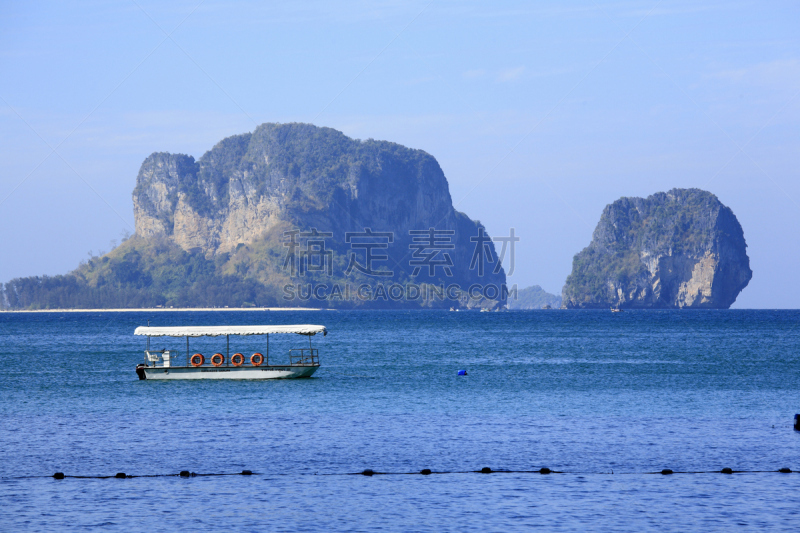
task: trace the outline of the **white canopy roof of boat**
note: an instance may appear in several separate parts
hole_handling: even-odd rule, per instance
[[[327,331],[324,326],[316,325],[257,325],[253,326],[193,326],[159,327],[142,326],[136,328],[134,335],[157,337],[163,336],[180,337],[191,337],[237,335],[258,335],[288,333],[292,333],[311,336],[321,332],[327,336]]]

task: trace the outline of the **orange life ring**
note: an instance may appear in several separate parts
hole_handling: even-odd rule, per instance
[[[216,367],[217,367],[221,366],[224,362],[224,358],[223,354],[219,353],[215,353],[211,358],[211,364]]]
[[[235,353],[231,358],[230,360],[232,365],[236,367],[237,367],[241,366],[244,362],[244,358],[243,354],[239,353]]]
[[[251,356],[250,361],[252,365],[257,367],[264,363],[264,356],[260,353],[255,353]]]
[[[201,353],[196,353],[191,357],[190,361],[192,365],[192,366],[196,367],[201,366],[204,364],[204,357]]]

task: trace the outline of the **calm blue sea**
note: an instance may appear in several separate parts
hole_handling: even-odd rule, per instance
[[[800,432],[793,431],[792,418],[800,409],[800,311],[727,311],[546,311],[491,313],[428,311],[402,312],[308,312],[0,313],[0,528],[4,531],[170,531],[179,530],[322,531],[520,531],[535,528],[560,531],[796,530],[800,529],[800,475],[773,472],[783,467],[800,470]],[[327,325],[330,335],[313,337],[323,365],[312,379],[256,382],[139,382],[133,369],[141,360],[145,342],[132,331],[149,320],[152,325],[282,324],[307,323]],[[54,471],[76,476],[176,474],[183,469],[202,474],[237,473],[247,468],[256,476],[140,477],[128,479],[51,479]],[[291,348],[308,346],[305,336],[271,336],[270,361],[276,361]],[[470,473],[483,467],[519,471],[548,467],[564,474]],[[189,350],[209,354],[225,350],[224,338],[194,343]],[[718,471],[724,467],[765,473],[652,475],[647,472]],[[264,348],[251,338],[231,341],[231,351],[250,353]],[[344,475],[369,468],[378,472],[462,472],[430,475]],[[154,346],[186,351],[182,340],[157,340]]]

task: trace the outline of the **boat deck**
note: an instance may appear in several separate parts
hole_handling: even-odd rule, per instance
[[[195,367],[189,366],[155,367],[149,367],[141,365],[136,369],[140,379],[170,380],[189,379],[282,379],[311,377],[319,367],[319,363],[313,364],[283,365],[239,366],[241,367],[225,366],[216,367],[210,366]]]

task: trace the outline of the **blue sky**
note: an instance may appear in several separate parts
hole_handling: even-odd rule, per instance
[[[456,208],[483,222],[492,235],[507,235],[512,226],[520,238],[512,284],[541,286],[559,294],[574,254],[587,245],[603,207],[621,196],[644,196],[675,187],[698,187],[712,191],[740,218],[755,275],[734,306],[754,308],[800,308],[800,288],[793,281],[800,256],[800,8],[796,2],[681,1],[473,2],[428,1],[346,2],[137,2],[1,2],[0,11],[0,282],[19,276],[66,273],[92,252],[107,251],[133,224],[131,193],[141,161],[153,151],[183,152],[198,157],[224,136],[250,131],[263,122],[309,122],[338,129],[352,137],[389,140],[429,152],[437,158],[447,176]]]

